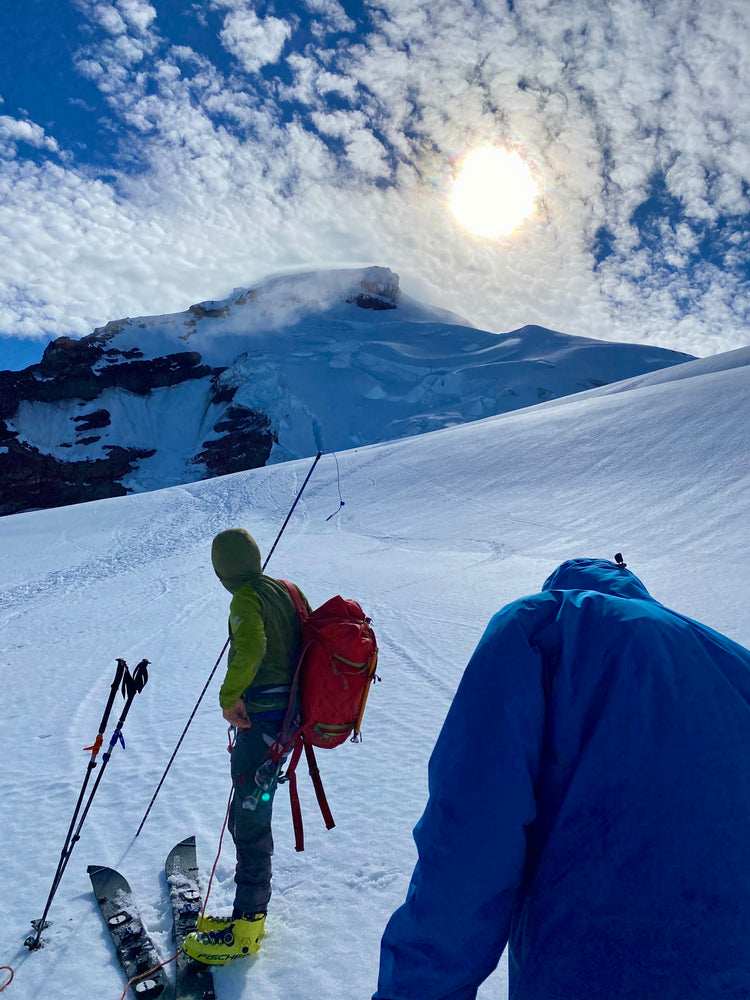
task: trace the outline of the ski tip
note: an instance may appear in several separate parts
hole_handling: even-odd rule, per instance
[[[176,859],[181,856],[185,851],[195,853],[195,834],[190,836],[179,842],[172,848],[167,856],[164,866],[168,869],[176,863]]]
[[[122,879],[120,873],[113,869],[106,866],[94,865],[89,865],[87,868],[87,873],[93,882],[98,882],[115,877],[115,878]]]
[[[181,841],[172,848],[170,854],[172,854],[186,848],[195,848],[196,840],[195,835],[190,835],[190,836]]]

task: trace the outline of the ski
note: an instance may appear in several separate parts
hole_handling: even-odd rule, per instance
[[[137,912],[129,884],[119,872],[107,867],[91,865],[87,869],[98,905],[116,951],[118,960],[128,980],[158,966],[161,960]],[[149,1000],[160,997],[164,1000],[172,1000],[175,993],[163,967],[133,984],[131,988],[133,995],[140,1000]]]
[[[165,863],[165,869],[172,908],[175,946],[178,951],[176,979],[176,1000],[216,1000],[211,967],[190,958],[182,949],[185,938],[194,929],[202,907],[202,899],[198,876],[195,837],[190,836],[175,846],[170,852]]]

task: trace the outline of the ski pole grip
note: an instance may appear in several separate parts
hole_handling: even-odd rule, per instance
[[[138,693],[143,690],[148,680],[148,673],[147,666],[151,662],[144,658],[138,664],[132,674],[127,670],[123,678],[123,693],[128,701],[132,701],[133,697]]]

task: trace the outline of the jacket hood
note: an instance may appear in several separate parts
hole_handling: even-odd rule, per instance
[[[642,582],[626,568],[608,560],[579,558],[568,560],[560,565],[548,578],[543,585],[542,591],[564,590],[569,591],[593,591],[612,596],[643,600],[654,601]]]
[[[213,568],[224,587],[232,593],[259,576],[262,572],[259,547],[251,535],[244,529],[234,528],[219,533],[213,540],[211,554]]]

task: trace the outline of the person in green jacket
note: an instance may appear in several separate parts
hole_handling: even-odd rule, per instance
[[[224,718],[237,732],[231,755],[233,793],[228,823],[236,848],[235,898],[232,916],[227,918],[202,917],[196,931],[186,937],[184,951],[199,961],[216,966],[258,951],[271,892],[271,859],[273,844],[271,825],[274,787],[266,788],[261,796],[256,774],[279,736],[286,713],[301,640],[301,628],[286,585],[263,574],[258,544],[246,530],[236,528],[223,531],[212,540],[212,565],[223,586],[232,594],[229,617],[230,638],[227,671],[218,697]],[[307,609],[310,604],[299,590]]]

